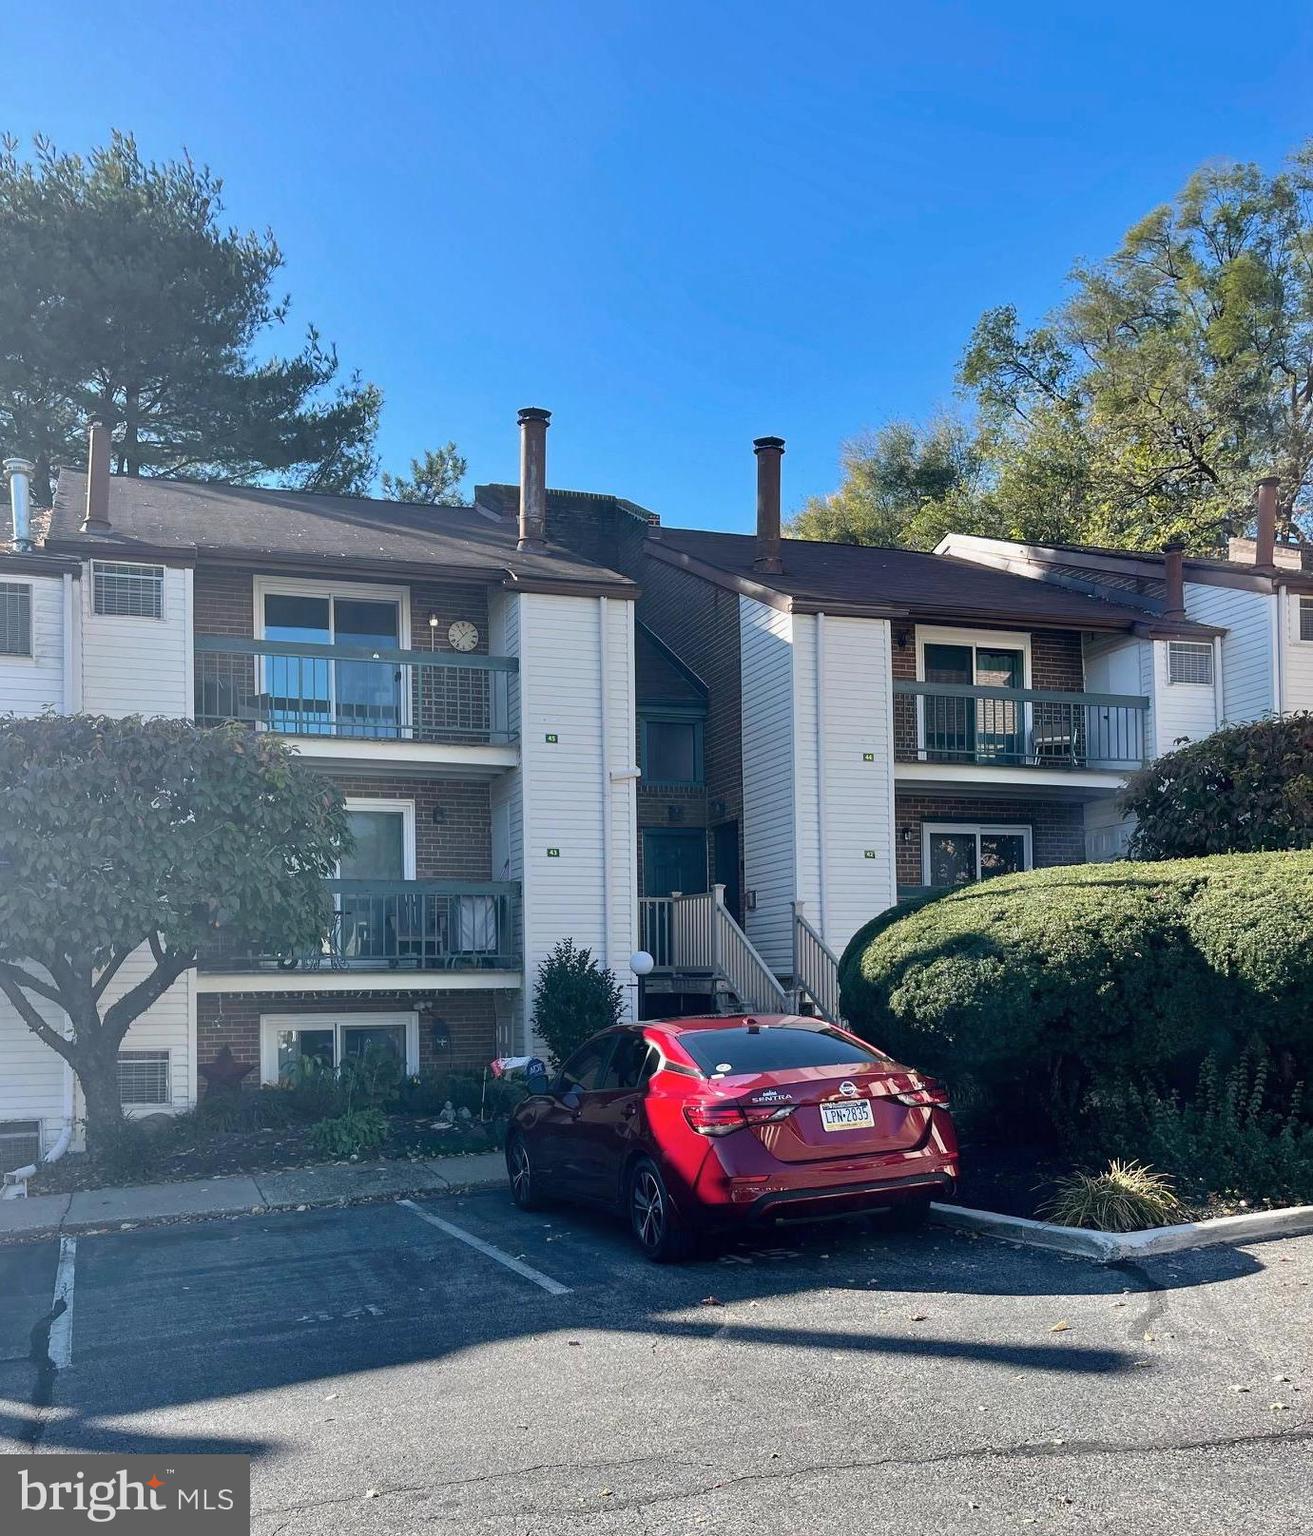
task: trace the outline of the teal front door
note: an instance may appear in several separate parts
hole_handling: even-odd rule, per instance
[[[707,846],[705,833],[701,831],[654,829],[643,832],[643,895],[654,897],[669,896],[677,892],[684,894],[699,894],[708,891]]]

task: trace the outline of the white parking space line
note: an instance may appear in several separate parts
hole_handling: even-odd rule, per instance
[[[72,1362],[72,1338],[76,1243],[76,1237],[66,1236],[60,1239],[60,1251],[55,1280],[52,1311],[63,1300],[63,1308],[50,1324],[47,1353],[52,1366],[57,1370],[66,1369]]]
[[[553,1295],[569,1294],[572,1289],[466,1230],[421,1208],[409,1199],[400,1199],[397,1203],[411,1211],[422,1220],[471,1247]]]

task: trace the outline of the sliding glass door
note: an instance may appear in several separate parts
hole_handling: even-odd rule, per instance
[[[1024,705],[1014,700],[931,693],[922,699],[922,743],[926,761],[1023,761],[1025,733]],[[926,643],[923,655],[923,681],[958,686],[1021,689],[1025,679],[1024,650],[964,643]]]
[[[290,655],[264,658],[262,687],[270,729],[297,734],[397,738],[404,725],[403,666],[390,660],[332,660],[322,656]],[[291,644],[395,650],[401,645],[400,601],[286,592],[266,592],[263,597],[263,638]]]

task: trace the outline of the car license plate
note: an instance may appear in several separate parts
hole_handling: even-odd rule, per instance
[[[820,1107],[822,1126],[827,1131],[840,1131],[858,1128],[874,1128],[872,1105],[867,1099],[846,1101],[823,1103]]]

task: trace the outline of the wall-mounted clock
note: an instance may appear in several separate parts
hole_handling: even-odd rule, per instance
[[[452,649],[462,652],[472,652],[479,642],[479,631],[472,622],[465,620],[457,620],[450,625],[447,636]]]

